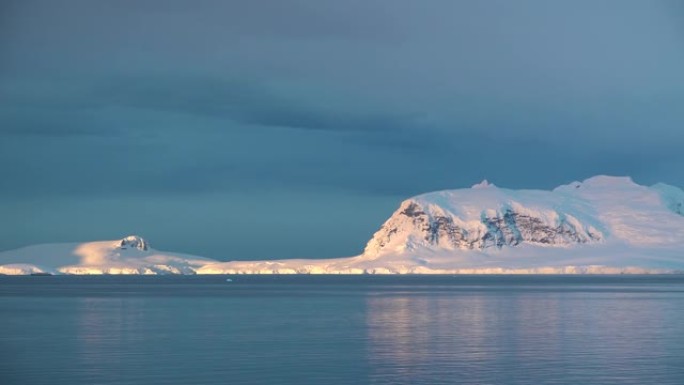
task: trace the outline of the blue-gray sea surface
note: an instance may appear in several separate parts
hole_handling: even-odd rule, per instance
[[[0,384],[186,384],[479,384],[684,384],[684,276],[663,276],[165,276],[159,277],[97,276],[0,277]]]

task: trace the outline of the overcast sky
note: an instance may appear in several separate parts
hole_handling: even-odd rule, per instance
[[[187,252],[225,260],[357,255],[377,228],[405,198],[426,191],[469,186],[485,178],[505,188],[547,188],[599,174],[630,175],[641,184],[664,182],[684,187],[684,3],[680,1],[605,0],[537,1],[266,0],[225,1],[131,0],[3,0],[0,5],[0,251],[35,243],[113,239],[135,233],[146,237],[156,249]]]

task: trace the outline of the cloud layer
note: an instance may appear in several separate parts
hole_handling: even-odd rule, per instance
[[[353,1],[349,2],[213,1],[63,1],[5,1],[0,10],[0,166],[3,217],[0,250],[45,241],[105,239],[139,231],[161,247],[226,259],[347,255],[359,252],[365,241],[402,198],[425,191],[468,186],[484,178],[506,187],[546,188],[596,174],[630,174],[640,183],[665,182],[683,186],[684,100],[684,8],[676,1],[606,1],[602,2],[492,1]],[[254,241],[261,232],[268,233],[268,242]]]

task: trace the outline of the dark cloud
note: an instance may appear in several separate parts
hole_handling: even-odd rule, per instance
[[[44,134],[48,135],[92,133],[96,131],[107,132],[109,127],[82,127],[77,117],[67,115],[92,113],[115,107],[224,119],[252,126],[280,127],[293,129],[368,133],[398,130],[424,125],[418,118],[407,113],[394,113],[348,110],[338,102],[312,101],[282,94],[256,82],[224,80],[220,78],[196,76],[163,76],[150,74],[134,76],[120,76],[90,84],[84,84],[69,93],[57,92],[51,87],[46,94],[43,90],[22,89],[0,94],[0,101],[4,102],[5,121],[12,123],[2,129],[9,133]],[[51,114],[51,123],[41,121],[47,114]],[[54,88],[63,84],[53,84]]]
[[[77,111],[53,111],[37,108],[0,108],[0,118],[5,124],[0,127],[0,135],[7,136],[21,136],[54,138],[78,136],[111,137],[123,134],[120,129],[98,119],[97,114]]]
[[[0,165],[2,208],[7,213],[0,239],[0,250],[35,242],[114,237],[133,231],[152,235],[155,245],[220,257],[332,256],[354,254],[401,198],[431,190],[468,186],[485,178],[508,188],[546,188],[596,174],[629,174],[642,183],[665,182],[683,186],[684,89],[681,5],[675,1],[579,1],[562,3],[543,1],[347,1],[143,1],[26,0],[1,2],[0,15]],[[274,243],[259,242],[253,238],[265,228],[273,229]]]
[[[114,105],[179,113],[184,113],[223,118],[250,125],[290,128],[308,130],[369,132],[374,131],[390,131],[412,124],[412,117],[408,115],[345,110],[346,106],[336,103],[314,102],[303,100],[274,91],[263,85],[244,81],[230,81],[214,78],[169,76],[161,78],[154,75],[140,77],[127,77],[113,79],[95,88],[92,98],[106,105]]]

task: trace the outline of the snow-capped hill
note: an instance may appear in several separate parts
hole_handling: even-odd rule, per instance
[[[32,246],[0,253],[0,274],[32,274],[41,273],[64,274],[194,274],[197,269],[205,265],[216,262],[210,259],[176,253],[163,252],[152,249],[142,237],[136,236],[128,236],[120,240],[79,243],[49,244]]]
[[[137,249],[143,251],[148,251],[149,245],[146,240],[139,236],[135,235],[131,235],[124,238],[118,242],[120,249],[124,250],[130,248]]]
[[[486,179],[483,180],[483,181],[479,183],[472,186],[471,188],[475,189],[479,189],[492,187],[496,187],[495,185],[491,183]]]
[[[561,186],[555,189],[554,192],[572,196],[582,200],[594,210],[594,218],[599,221],[613,242],[621,242],[635,247],[679,245],[684,241],[684,222],[681,212],[681,204],[684,200],[684,191],[676,187],[660,184],[649,187],[637,184],[627,177],[617,177],[599,176],[588,179],[580,184]]]
[[[564,194],[557,194],[547,191],[525,190],[517,191],[499,188],[485,181],[468,189],[440,191],[421,195],[402,202],[399,209],[384,223],[365,248],[364,255],[372,257],[385,253],[414,252],[423,248],[452,250],[456,249],[467,250],[516,246],[524,243],[547,246],[562,246],[598,242],[602,240],[604,236],[597,221],[593,220],[591,208],[582,199]]]
[[[448,190],[424,194],[404,201],[396,212],[384,223],[365,248],[364,255],[372,258],[384,254],[418,252],[422,249],[441,250],[465,250],[512,247],[523,245],[566,247],[576,244],[589,244],[607,241],[621,242],[637,246],[675,244],[684,240],[684,191],[676,187],[660,184],[650,187],[638,185],[628,177],[597,176],[583,181],[561,186],[552,191],[532,190],[510,190],[495,187],[485,181],[470,189]]]
[[[238,261],[207,265],[198,271],[206,274],[229,273],[290,274],[294,273],[391,274],[607,274],[684,272],[684,218],[681,208],[684,204],[684,192],[678,188],[661,184],[650,187],[638,185],[628,177],[599,176],[561,186],[551,191],[535,190],[512,190],[497,187],[488,182],[480,183],[469,189],[446,190],[419,195],[405,200],[373,236],[362,254],[356,257],[322,260]]]

